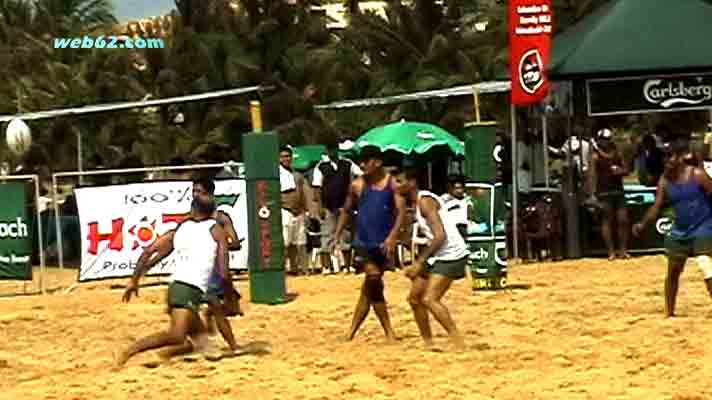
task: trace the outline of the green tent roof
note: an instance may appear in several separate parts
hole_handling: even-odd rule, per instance
[[[293,153],[292,168],[301,171],[307,170],[315,166],[321,159],[322,155],[326,154],[327,152],[326,146],[322,145],[305,145],[301,146],[293,147]]]
[[[611,0],[554,38],[548,75],[553,79],[559,79],[600,75],[630,75],[672,72],[712,70],[712,0]]]

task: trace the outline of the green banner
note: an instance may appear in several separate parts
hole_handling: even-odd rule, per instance
[[[664,112],[690,110],[704,110],[712,108],[712,73],[704,74],[689,74],[600,79],[586,80],[588,115],[593,116],[657,112]]]
[[[4,203],[0,210],[0,279],[32,280],[32,271],[31,260],[32,250],[30,221],[27,220],[26,206],[25,183],[2,183],[0,187],[0,197]]]

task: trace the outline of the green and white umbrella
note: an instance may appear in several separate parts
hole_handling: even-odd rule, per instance
[[[402,120],[401,121],[374,128],[368,131],[356,140],[355,149],[358,153],[369,147],[373,147],[384,153],[396,153],[406,156],[437,156],[446,155],[464,157],[465,151],[463,143],[456,137],[440,127],[431,124],[416,122],[409,122]]]

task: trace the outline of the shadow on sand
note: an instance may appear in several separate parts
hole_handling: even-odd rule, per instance
[[[217,362],[226,359],[252,355],[253,356],[262,356],[272,354],[272,347],[270,343],[265,341],[253,341],[243,345],[237,352],[231,352],[226,348],[222,349],[221,351],[202,354],[198,353],[194,353],[187,355],[175,357],[169,360],[155,361],[150,361],[142,364],[143,367],[152,369],[168,363],[182,362],[183,363],[194,363],[199,361],[202,359],[212,362]]]

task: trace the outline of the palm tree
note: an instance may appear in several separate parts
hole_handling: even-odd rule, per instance
[[[35,23],[44,28],[47,32],[57,36],[61,36],[100,29],[108,25],[118,23],[113,14],[113,8],[109,0],[34,0],[35,14]]]
[[[342,58],[348,65],[341,64],[339,70],[332,70],[329,79],[341,83],[335,87],[350,88],[355,82],[358,89],[351,92],[359,97],[375,97],[454,86],[479,81],[481,77],[477,68],[477,61],[459,29],[459,13],[452,10],[458,6],[453,1],[447,9],[433,0],[418,0],[411,6],[395,1],[390,2],[386,11],[386,19],[369,12],[352,12],[349,25],[340,36],[337,52],[347,56]],[[406,103],[383,110],[370,110],[369,124],[375,125],[401,118],[422,120],[447,125],[462,125],[469,111],[457,103],[434,101]],[[360,110],[351,115],[362,115]],[[336,118],[340,116],[329,113]]]
[[[110,3],[106,0],[38,0],[31,2],[24,1],[2,0],[0,4],[0,49],[11,51],[0,51],[4,59],[6,83],[0,87],[1,92],[15,101],[4,104],[4,111],[8,113],[35,111],[103,102],[140,98],[146,92],[132,75],[129,59],[125,53],[98,50],[80,49],[71,51],[54,49],[51,44],[52,37],[78,35],[102,29],[107,32],[106,25],[117,22],[111,13]],[[85,132],[85,154],[91,159],[94,154],[109,152],[118,148],[114,143],[125,135],[125,127],[119,127],[103,136],[87,134],[106,130],[108,116],[96,115],[91,117],[30,121],[35,135],[34,145],[23,159],[26,169],[32,170],[41,165],[50,165],[56,169],[74,168],[76,161],[76,132]],[[107,159],[120,160],[126,154],[111,154]]]
[[[261,1],[253,4],[246,0],[236,13],[223,12],[228,3],[223,0],[208,0],[200,2],[176,1],[181,14],[166,49],[159,51],[144,51],[147,67],[141,81],[157,96],[161,97],[259,84],[275,86],[275,91],[261,94],[266,127],[280,132],[286,141],[296,144],[320,142],[322,136],[330,133],[330,129],[311,106],[325,86],[323,69],[329,66],[321,60],[329,55],[324,50],[332,40],[324,20],[309,13],[308,4],[289,5],[284,2]],[[170,148],[176,149],[179,155],[190,161],[209,161],[216,154],[235,159],[241,158],[241,134],[250,130],[250,121],[247,98],[237,98],[227,100],[168,107],[161,110],[162,133],[149,138],[152,153]],[[172,121],[178,112],[185,116],[185,122],[178,127]]]

